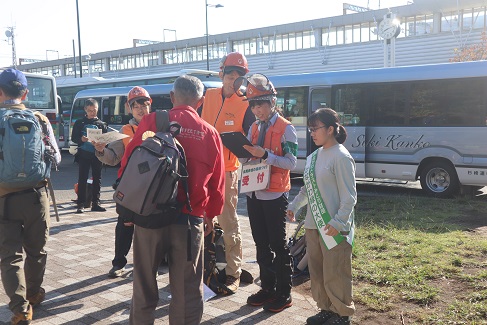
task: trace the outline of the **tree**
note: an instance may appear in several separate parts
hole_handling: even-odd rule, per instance
[[[487,35],[485,31],[482,34],[480,43],[475,44],[463,47],[459,49],[457,48],[454,49],[454,57],[448,60],[451,62],[459,62],[472,61],[487,60]]]

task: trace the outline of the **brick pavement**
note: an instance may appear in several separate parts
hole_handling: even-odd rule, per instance
[[[129,309],[132,290],[131,269],[132,255],[128,257],[129,262],[125,276],[117,279],[109,279],[107,275],[113,257],[114,231],[116,220],[115,206],[111,198],[112,193],[111,184],[115,178],[116,168],[108,168],[103,171],[102,204],[107,208],[107,212],[88,212],[79,215],[75,214],[75,206],[71,200],[76,197],[72,189],[77,177],[77,165],[72,165],[72,157],[63,153],[63,162],[59,171],[52,174],[61,221],[56,223],[53,212],[51,216],[51,236],[47,246],[48,254],[47,269],[43,286],[47,293],[45,301],[34,310],[34,324],[128,324]],[[276,314],[266,312],[259,308],[251,307],[246,305],[247,296],[259,290],[258,268],[255,262],[255,247],[251,236],[249,222],[246,215],[245,198],[241,197],[238,210],[242,227],[244,255],[244,268],[252,273],[256,279],[255,284],[242,284],[236,295],[213,298],[205,303],[202,324],[304,324],[307,317],[315,313],[315,305],[311,297],[293,292],[294,306]],[[168,324],[168,307],[170,300],[167,269],[161,268],[158,280],[160,300],[156,312],[156,324]],[[12,315],[7,306],[8,300],[2,288],[0,292],[0,324],[8,324]],[[288,224],[288,235],[294,228],[294,224]]]

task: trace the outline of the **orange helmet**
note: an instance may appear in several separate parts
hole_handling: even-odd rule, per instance
[[[152,104],[152,100],[148,92],[143,88],[138,86],[134,86],[129,92],[127,96],[127,100],[129,105],[132,106],[132,105],[136,100],[140,99],[144,99],[150,101]]]
[[[232,71],[237,71],[242,76],[249,72],[248,65],[246,57],[242,54],[238,52],[231,52],[221,58],[220,63],[220,70],[224,73],[228,73]]]
[[[272,100],[276,98],[277,92],[273,85],[265,75],[261,74],[254,74],[247,77],[240,77],[235,80],[234,85],[234,89],[237,95],[241,97],[246,96],[246,100],[250,101],[261,100]]]

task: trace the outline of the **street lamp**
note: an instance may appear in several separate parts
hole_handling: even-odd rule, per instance
[[[76,0],[77,21],[78,40],[79,59],[80,75],[80,79],[82,76],[82,61],[81,52],[82,54],[81,47],[81,43],[80,30],[79,13],[78,0]],[[76,70],[76,67],[75,68]]]
[[[216,5],[208,4],[207,0],[205,0],[206,20],[206,60],[207,70],[209,70],[209,43],[208,24],[208,7],[219,8],[225,7],[223,5],[219,4]]]
[[[163,29],[163,40],[164,44],[166,42],[165,39],[165,33],[166,31],[170,32],[174,32],[175,41],[177,41],[177,37],[176,30],[172,29]]]
[[[59,61],[59,52],[56,50],[46,50],[46,61],[48,61],[48,52],[52,52],[57,53],[57,58]]]

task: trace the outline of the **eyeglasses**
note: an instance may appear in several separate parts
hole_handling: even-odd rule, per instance
[[[324,126],[313,128],[308,128],[308,131],[311,133],[315,132],[319,129],[328,127],[325,125]]]

